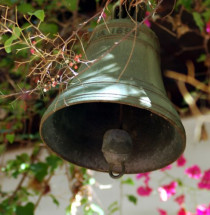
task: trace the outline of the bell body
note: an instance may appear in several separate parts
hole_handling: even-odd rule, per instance
[[[183,153],[185,146],[185,132],[178,115],[173,106],[167,97],[161,76],[160,66],[159,45],[158,39],[152,30],[142,24],[136,31],[131,32],[135,25],[130,19],[116,19],[100,25],[95,29],[86,51],[87,58],[91,62],[88,68],[84,63],[79,70],[79,75],[74,78],[69,84],[68,89],[57,97],[49,107],[43,117],[41,122],[40,131],[42,139],[52,150],[65,159],[77,165],[96,170],[105,172],[109,172],[109,165],[103,155],[102,149],[103,137],[107,130],[114,129],[124,129],[130,136],[133,144],[131,153],[129,157],[125,162],[125,173],[135,173],[146,172],[158,169],[170,164],[174,161]],[[118,172],[122,167],[115,165],[114,171]],[[131,33],[126,37],[129,32]]]

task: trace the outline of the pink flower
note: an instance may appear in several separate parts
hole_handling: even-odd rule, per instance
[[[183,195],[181,195],[174,199],[175,203],[176,201],[180,206],[184,203],[185,199],[185,196]]]
[[[147,172],[145,173],[140,173],[136,175],[136,179],[146,178],[145,179],[144,181],[145,185],[148,185],[148,183],[150,179],[149,174],[151,173]]]
[[[206,24],[206,31],[210,36],[210,19]]]
[[[159,209],[158,208],[159,215],[167,215],[167,212],[165,210]]]
[[[194,215],[190,212],[187,212],[184,208],[182,208],[178,211],[177,215]]]
[[[210,169],[206,171],[205,171],[203,176],[201,180],[198,184],[198,187],[201,189],[205,189],[210,190]]]
[[[105,12],[103,11],[99,17],[97,21],[98,24],[100,22],[102,18],[105,19],[106,19],[107,16]]]
[[[141,179],[143,177],[148,177],[150,173],[151,172],[147,172],[145,173],[140,173],[136,175],[136,179]]]
[[[138,195],[143,196],[149,196],[151,194],[152,190],[149,186],[140,186],[137,190]]]
[[[105,20],[107,18],[107,14],[104,12],[103,12],[102,16]]]
[[[184,208],[182,208],[178,211],[177,215],[187,215],[187,214]]]
[[[147,18],[144,22],[145,25],[150,28],[151,26],[151,24],[149,20]],[[149,14],[148,10],[146,13],[146,16],[150,15]]]
[[[31,48],[30,51],[31,54],[35,54],[35,50]]]
[[[159,194],[160,192],[160,197],[162,201],[167,201],[169,197],[170,197],[176,193],[176,188],[178,184],[176,184],[178,183],[174,181],[170,183],[171,184],[165,185],[163,186],[158,188]]]
[[[185,172],[190,178],[198,179],[201,178],[202,175],[200,167],[197,165],[193,165],[195,166],[192,166],[186,169]]]
[[[159,170],[162,171],[169,170],[173,167],[172,166],[171,164],[167,166]]]
[[[177,162],[177,166],[180,167],[184,166],[186,162],[186,160],[184,156],[182,155],[178,158]]]
[[[196,209],[196,215],[210,215],[210,205],[207,209],[206,205],[198,205]]]

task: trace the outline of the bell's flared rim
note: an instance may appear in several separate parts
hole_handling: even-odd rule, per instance
[[[82,92],[78,95],[71,95],[71,89],[58,96],[50,106],[44,115],[41,121],[40,128],[40,134],[41,138],[46,145],[54,152],[59,156],[68,161],[74,164],[83,166],[83,167],[91,169],[96,170],[96,169],[89,167],[88,164],[86,166],[84,163],[80,164],[79,161],[76,162],[70,158],[67,158],[61,154],[59,154],[50,147],[50,143],[45,142],[44,134],[42,133],[42,129],[44,125],[48,118],[56,112],[63,109],[82,104],[91,103],[109,103],[120,104],[142,109],[147,110],[153,114],[157,115],[171,124],[175,129],[181,138],[182,143],[180,143],[182,151],[180,151],[180,155],[183,153],[186,146],[186,136],[184,128],[178,116],[170,112],[167,107],[165,108],[161,105],[162,103],[161,101],[159,104],[152,102],[152,107],[149,107],[150,103],[143,98],[141,99],[142,103],[139,103],[139,97],[127,96],[129,97],[122,97],[122,94],[106,93],[82,93]],[[166,166],[175,161],[179,157],[177,157],[167,163],[163,165],[158,168],[162,168]],[[160,98],[160,95],[153,92],[151,93],[155,96]],[[62,98],[67,92],[69,96],[65,97],[65,102]],[[127,174],[135,174],[140,172],[138,171],[134,172],[130,172]],[[97,171],[108,172],[103,170],[97,169]],[[166,96],[165,102],[169,101]],[[157,168],[149,170],[150,171],[157,170],[155,169]],[[77,85],[75,88],[82,87]],[[172,104],[168,103],[169,106],[172,106]],[[85,82],[82,86],[84,87]],[[61,99],[59,102],[59,97]],[[158,99],[155,100],[158,101]]]
[[[71,158],[70,157],[66,158],[64,155],[60,154],[51,148],[50,144],[44,141],[42,130],[43,125],[47,119],[49,117],[53,114],[55,113],[53,112],[51,112],[44,117],[42,118],[40,126],[40,136],[43,142],[45,143],[49,150],[56,154],[59,157],[75,165],[84,167],[85,168],[96,171],[106,173],[110,172],[109,171],[109,169],[106,170],[98,169],[97,170],[89,166],[88,164],[86,165],[83,163],[79,163],[79,161],[71,160]],[[163,115],[160,114],[147,108],[142,106],[142,110],[143,109],[150,111],[153,114],[155,114],[164,119],[168,121],[171,125],[175,127],[177,132],[178,132],[182,140],[182,144],[181,142],[182,147],[182,151],[180,152],[180,156],[182,155],[186,147],[186,136],[185,131],[183,126],[179,127],[175,122],[168,118]],[[78,105],[86,103],[95,103],[97,101],[94,100],[90,100],[85,102],[84,101],[80,102],[76,102],[71,104],[71,106],[75,105]],[[113,103],[117,104],[127,105],[139,108],[139,106],[133,105],[127,102],[116,101]],[[159,169],[163,168],[168,165],[174,162],[179,158],[177,157],[175,158],[166,164],[163,165],[158,168]],[[140,171],[136,170],[137,171],[129,172],[130,173],[125,172],[125,174],[136,174],[141,173],[148,172],[148,170],[144,171]],[[70,106],[62,105],[64,106],[60,106],[56,111],[62,110],[64,108],[70,107]],[[98,101],[97,102],[104,103],[108,103],[106,102],[112,103],[114,102],[111,101],[97,100]],[[157,168],[153,168],[155,169],[150,169],[149,172],[157,170]]]

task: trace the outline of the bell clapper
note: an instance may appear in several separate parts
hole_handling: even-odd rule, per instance
[[[126,170],[125,167],[125,163],[129,158],[132,151],[132,140],[129,134],[125,131],[121,129],[112,129],[105,132],[103,139],[102,151],[104,156],[106,160],[109,165],[109,174],[111,178],[117,179],[121,177],[125,174]],[[116,173],[117,175],[113,174]]]

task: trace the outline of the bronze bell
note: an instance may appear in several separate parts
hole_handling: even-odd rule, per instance
[[[86,51],[87,58],[94,63],[88,67],[83,63],[79,70],[79,75],[74,78],[69,84],[68,89],[57,97],[49,107],[42,118],[40,129],[41,136],[44,142],[55,152],[63,158],[77,165],[91,169],[104,172],[109,172],[111,176],[117,178],[124,174],[147,172],[165,167],[177,159],[184,151],[186,139],[183,126],[178,115],[166,94],[161,76],[159,46],[158,38],[151,29],[144,25],[139,25],[136,32],[132,30],[136,25],[129,16],[123,17],[119,17],[116,7],[113,19],[109,21],[105,24],[101,24],[96,27]],[[113,173],[119,173],[115,176]]]

